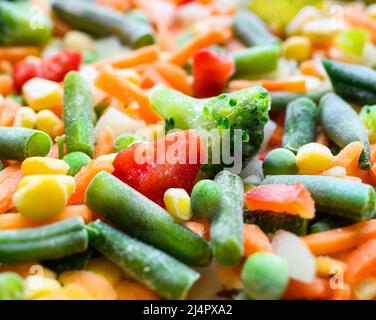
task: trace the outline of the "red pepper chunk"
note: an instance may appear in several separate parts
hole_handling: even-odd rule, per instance
[[[281,213],[285,212],[294,215],[299,215],[301,218],[310,219],[314,218],[315,212],[314,202],[308,190],[300,182],[293,185],[275,184],[258,186],[248,191],[244,196],[244,200],[248,209],[253,211],[258,210],[277,212]]]
[[[113,175],[129,185],[159,205],[164,206],[163,198],[166,190],[170,188],[183,188],[189,193],[191,192],[198,172],[206,157],[206,152],[205,145],[199,135],[193,131],[185,131],[170,134],[163,138],[157,141],[149,143],[134,143],[128,148],[119,152],[115,159],[113,164],[115,169]]]
[[[20,61],[13,66],[13,79],[15,88],[17,91],[21,91],[23,84],[29,80],[35,77],[41,77],[42,75],[42,70],[41,61],[37,58],[33,57],[29,57],[25,59]]]
[[[65,49],[49,57],[42,62],[42,67],[43,77],[46,79],[58,82],[63,81],[66,74],[70,71],[78,71],[82,58],[82,54],[78,51],[70,49]]]
[[[208,49],[199,49],[193,56],[193,81],[194,95],[199,98],[204,98],[218,95],[223,92],[228,80],[233,74],[235,70],[235,64],[233,59],[226,54],[217,53]]]

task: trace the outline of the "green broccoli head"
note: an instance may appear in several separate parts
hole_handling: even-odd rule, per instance
[[[166,129],[202,129],[209,131],[217,128],[221,135],[225,128],[230,134],[231,152],[234,152],[234,133],[236,129],[241,130],[242,150],[242,154],[243,162],[257,153],[263,141],[264,136],[263,129],[269,118],[268,113],[270,105],[270,97],[267,91],[260,86],[256,86],[235,92],[229,93],[224,93],[216,97],[205,99],[196,99],[169,88],[162,86],[156,86],[153,90],[150,101],[153,108],[166,122]],[[222,169],[225,163],[215,165],[209,164],[202,169],[211,175]]]

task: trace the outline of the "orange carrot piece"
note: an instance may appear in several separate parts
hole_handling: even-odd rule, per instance
[[[128,1],[130,0],[96,0],[97,3],[103,5],[107,6],[116,10],[124,12],[130,9],[131,7],[131,3]]]
[[[290,280],[287,290],[284,295],[284,299],[288,300],[293,299],[327,299],[330,293],[329,283],[328,279],[317,278],[311,283],[305,283],[294,280]]]
[[[21,107],[15,100],[7,98],[0,105],[0,126],[12,126],[17,112]]]
[[[97,300],[113,300],[117,298],[117,294],[115,290],[108,280],[98,274],[91,271],[85,270],[67,271],[60,275],[59,280],[65,285],[72,283],[80,285],[87,290],[91,297]]]
[[[0,47],[0,60],[4,60],[8,61],[12,63],[15,63],[29,56],[40,56],[40,49],[36,47],[30,46],[14,46],[10,47]]]
[[[227,41],[230,37],[231,33],[228,29],[224,28],[225,29],[213,29],[199,34],[193,38],[181,47],[176,50],[172,55],[169,60],[171,62],[178,65],[183,65],[187,62],[194,52],[202,48],[205,48],[214,45],[223,43]]]
[[[142,119],[143,119],[148,123],[154,123],[160,119],[158,115],[151,109],[149,102],[149,97],[147,93],[143,90],[128,80],[120,77],[114,69],[108,66],[104,67],[100,70],[95,82],[97,86],[108,94],[118,99],[126,105],[129,105],[133,101],[137,101],[139,105],[139,109],[138,111]]]
[[[281,213],[286,212],[293,215],[298,215],[304,218],[311,219],[314,217],[315,211],[314,202],[308,190],[300,182],[293,185],[276,184],[266,185],[261,185],[251,189],[244,196],[244,200],[246,205],[249,210],[261,210],[277,212]]]
[[[201,223],[193,221],[188,221],[184,222],[184,225],[192,231],[197,234],[201,236],[202,237],[204,237],[205,233],[205,226]]]
[[[11,91],[12,93],[14,88],[13,85],[13,79],[10,75],[6,74],[0,74],[0,94],[6,95],[11,93]]]
[[[9,213],[0,215],[0,230],[21,229],[33,228],[45,225],[75,217],[82,217],[85,223],[88,223],[93,220],[93,214],[87,206],[83,205],[74,205],[72,206],[67,206],[62,212],[55,216],[49,219],[41,221],[32,221],[25,218],[19,213]]]
[[[318,68],[314,60],[306,60],[301,63],[299,68],[302,74],[312,76],[317,77],[321,79],[324,79],[324,76]]]
[[[98,68],[106,65],[110,65],[117,68],[129,68],[134,67],[138,65],[145,64],[149,64],[158,59],[159,51],[159,47],[156,45],[149,46],[143,47],[139,49],[130,51],[120,55],[103,60],[98,61],[93,63],[92,65]]]
[[[218,275],[221,282],[222,282],[226,289],[230,290],[235,289],[242,289],[243,285],[241,279],[241,271],[244,263],[240,263],[234,266],[230,267],[228,267],[218,266]]]
[[[296,80],[292,79],[289,80],[259,80],[255,81],[245,80],[233,80],[229,82],[229,87],[231,91],[235,91],[247,88],[258,84],[262,86],[266,89],[270,91],[283,91],[297,93],[306,93],[306,81],[303,79],[298,79]]]
[[[143,285],[137,282],[124,281],[120,281],[115,287],[115,289],[117,293],[117,299],[120,300],[159,300],[160,298],[157,294]]]
[[[375,272],[376,268],[376,237],[362,244],[351,252],[345,259],[344,261],[347,265],[347,268],[345,272],[345,281],[350,285],[354,284],[362,280],[371,275]]]
[[[354,141],[346,146],[345,148],[341,150],[339,154],[335,157],[335,164],[342,167],[346,168],[347,175],[352,176],[357,172],[359,158],[364,148],[364,144],[358,141]]]
[[[351,293],[351,288],[348,284],[344,284],[344,287],[341,289],[332,289],[329,298],[331,300],[351,300],[351,296],[352,292]]]
[[[141,85],[140,83],[141,88],[145,89],[149,89],[153,87],[154,85],[158,84],[162,84],[166,86],[171,86],[165,79],[153,66],[149,65],[146,65],[144,69],[141,78]]]
[[[17,186],[22,177],[21,171],[19,165],[14,165],[16,166],[11,166],[7,167],[0,172],[0,214],[5,213],[12,208],[12,198],[17,189]]]
[[[355,247],[368,240],[376,237],[376,218],[368,221],[362,222],[345,227],[312,234],[302,237],[302,238],[310,249],[315,255],[323,255],[330,254],[346,250]]]
[[[69,201],[69,205],[78,204],[83,204],[86,190],[91,181],[99,172],[104,171],[111,173],[114,171],[114,167],[110,163],[102,161],[93,160],[86,166],[81,169],[75,176],[76,186],[76,190],[72,195]]]
[[[105,127],[100,131],[95,147],[95,153],[94,151],[95,158],[100,157],[98,156],[109,154],[114,152],[115,137],[110,127]]]
[[[171,63],[167,61],[157,61],[152,65],[167,81],[171,87],[179,91],[188,95],[192,95],[192,87],[189,80],[187,72],[181,67]]]
[[[62,37],[68,32],[72,29],[69,24],[66,23],[60,19],[55,16],[57,15],[52,14],[53,26],[53,33],[55,36]]]
[[[327,136],[324,132],[319,132],[316,138],[316,142],[328,147],[330,142],[328,137]]]
[[[256,252],[267,252],[271,253],[273,250],[270,242],[268,238],[265,233],[261,230],[259,226],[252,224],[243,224],[244,244],[244,256],[247,257]]]

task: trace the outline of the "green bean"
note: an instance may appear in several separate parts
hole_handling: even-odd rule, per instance
[[[338,178],[326,176],[304,175],[277,175],[267,177],[261,184],[293,184],[299,182],[305,186],[311,194],[315,202],[317,210],[349,219],[353,221],[362,221],[370,219],[375,215],[375,202],[376,197],[374,188],[368,184],[358,183]]]
[[[191,199],[190,197],[191,207],[193,212],[196,216],[204,218],[209,219],[217,212],[219,211],[221,198],[220,193],[221,193],[220,189],[218,185],[215,181],[205,179],[200,181],[196,183],[191,193]]]
[[[163,297],[169,299],[184,299],[187,293],[193,284],[199,277],[199,273],[189,268],[177,260],[163,252],[128,236],[99,220],[91,223],[86,227],[89,233],[90,241],[94,248],[104,255],[117,265],[128,274],[137,280],[158,293]]]
[[[75,270],[81,270],[86,268],[88,264],[92,254],[92,249],[91,251],[90,249],[83,252],[77,253],[60,259],[50,260],[43,261],[43,265],[55,272],[55,273],[60,274],[66,271]]]
[[[244,192],[243,183],[240,177],[227,171],[222,171],[215,177],[215,181],[219,186],[221,193],[220,209],[213,217],[210,232],[214,255],[215,258],[220,265],[229,266],[237,264],[241,259],[243,252],[243,234],[242,230],[243,226],[243,194]]]
[[[90,84],[77,72],[71,72],[64,78],[64,99],[63,116],[66,139],[66,143],[68,152],[80,151],[85,153],[92,158],[94,149],[94,132],[92,120],[93,111],[92,92]]]
[[[49,136],[45,133],[41,131],[30,129],[18,127],[0,127],[0,159],[16,160],[21,161],[29,157],[38,156],[46,156],[50,150],[51,146],[51,140]]]
[[[63,159],[70,167],[70,168],[67,173],[69,175],[73,176],[77,174],[81,169],[83,167],[87,165],[91,162],[91,158],[86,154],[82,152],[76,151],[77,152],[72,152],[66,155]]]
[[[296,157],[294,153],[287,149],[281,148],[277,148],[268,153],[263,162],[262,167],[264,176],[271,175],[294,174],[298,171],[296,163]]]
[[[359,166],[363,169],[370,169],[370,150],[368,134],[365,128],[359,118],[357,113],[353,110],[351,106],[334,93],[328,93],[321,98],[319,106],[319,115],[324,131],[332,141],[342,148],[343,148],[350,143],[355,141],[359,141],[363,143],[364,149],[359,160]]]

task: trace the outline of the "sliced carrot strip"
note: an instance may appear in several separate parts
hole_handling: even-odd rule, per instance
[[[17,112],[21,107],[15,100],[11,99],[5,99],[1,105],[0,103],[0,126],[12,126]]]
[[[122,281],[116,285],[115,288],[116,291],[118,296],[117,299],[120,300],[159,300],[160,298],[157,294],[138,282]]]
[[[94,160],[84,167],[77,173],[75,177],[76,185],[76,190],[72,195],[69,201],[70,205],[76,204],[80,204],[84,203],[84,199],[86,190],[91,181],[99,172],[104,171],[111,173],[114,171],[114,167],[110,163],[102,161]]]
[[[332,291],[329,298],[331,300],[351,300],[351,296],[352,292],[351,293],[351,288],[348,284],[344,284],[344,287],[341,289],[336,289],[332,290]]]
[[[313,60],[305,60],[307,61],[303,61],[300,65],[300,69],[301,73],[307,75],[317,77],[321,79],[325,78],[324,77],[324,76],[320,71],[316,65],[315,61]]]
[[[259,80],[255,81],[245,80],[233,80],[229,82],[229,87],[231,91],[235,91],[247,88],[258,84],[262,86],[266,89],[270,91],[284,91],[296,93],[306,93],[306,81],[302,79],[294,80],[290,80]]]
[[[376,42],[376,21],[371,18],[362,11],[357,8],[353,7],[349,8],[346,8],[344,13],[345,22],[346,22],[355,27],[363,28],[367,30],[370,34],[371,38],[373,42]]]
[[[0,171],[0,213],[5,213],[12,208],[12,198],[17,189],[17,186],[22,177],[21,171],[19,166],[10,166]]]
[[[114,151],[115,137],[110,127],[105,127],[100,131],[95,148],[95,153],[94,151],[95,158],[100,157],[98,156],[109,154],[113,152]]]
[[[12,93],[14,88],[13,85],[13,80],[11,76],[6,74],[0,74],[0,94],[6,95],[11,93],[11,91]]]
[[[376,237],[376,218],[368,221],[362,222],[345,227],[317,233],[311,234],[303,237],[303,239],[312,252],[316,255],[323,255],[330,254],[346,250],[355,247],[368,240]]]
[[[12,63],[18,62],[19,61],[29,56],[40,56],[40,49],[36,47],[30,46],[14,46],[10,47],[0,47],[0,60],[6,60]]]
[[[294,280],[290,280],[287,290],[283,298],[288,300],[293,299],[327,299],[330,293],[329,283],[328,279],[317,278],[311,283],[305,283]]]
[[[256,252],[272,252],[272,247],[270,242],[268,238],[265,233],[261,230],[259,226],[252,224],[243,224],[244,244],[244,252],[245,258]]]
[[[349,144],[343,149],[340,152],[336,157],[335,155],[335,164],[342,167],[346,168],[347,174],[347,175],[352,176],[357,172],[359,158],[364,148],[364,144],[359,141],[356,141]]]

